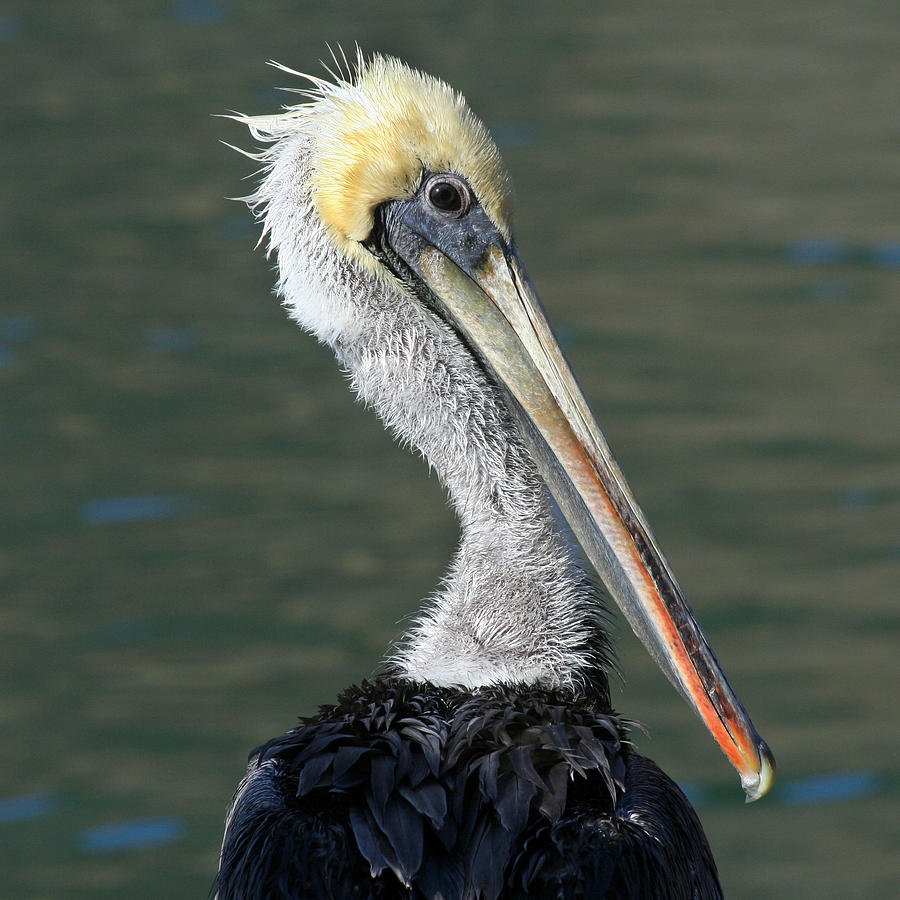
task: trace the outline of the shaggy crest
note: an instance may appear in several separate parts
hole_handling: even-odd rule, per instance
[[[266,116],[232,116],[250,127],[256,138],[265,141],[278,141],[299,132],[308,132],[312,139],[310,158],[312,196],[320,216],[334,242],[354,259],[367,261],[359,243],[370,235],[375,208],[383,202],[413,196],[426,170],[458,173],[468,180],[490,218],[505,236],[510,237],[511,191],[499,152],[483,123],[472,113],[462,95],[440,80],[412,69],[396,58],[377,55],[366,61],[360,52],[354,71],[333,73],[334,82],[279,66],[282,70],[310,81],[310,89],[291,89],[308,97],[310,102],[286,108],[281,114]],[[271,158],[264,153],[256,157],[267,163]]]

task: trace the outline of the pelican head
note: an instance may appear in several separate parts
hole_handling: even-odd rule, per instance
[[[554,520],[547,489],[615,601],[660,668],[700,717],[738,771],[749,800],[766,793],[774,775],[774,761],[726,678],[610,450],[549,325],[515,245],[509,182],[497,148],[462,96],[442,82],[379,55],[330,81],[308,76],[307,102],[270,117],[237,116],[265,146],[255,157],[264,164],[261,185],[249,199],[279,264],[279,290],[292,317],[332,347],[363,399],[374,407],[392,429],[426,456],[447,488],[462,522],[463,540],[445,584],[409,635],[396,666],[409,677],[471,687],[505,680],[568,688],[595,676],[594,664],[603,648],[596,619],[598,604]]]

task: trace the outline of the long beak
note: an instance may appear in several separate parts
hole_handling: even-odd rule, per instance
[[[516,401],[540,470],[567,521],[619,607],[655,661],[696,712],[739,773],[748,801],[758,799],[772,787],[775,760],[733,691],[612,454],[547,321],[537,295],[517,255],[494,244],[476,266],[465,272],[434,246],[422,246],[416,266],[443,310]]]

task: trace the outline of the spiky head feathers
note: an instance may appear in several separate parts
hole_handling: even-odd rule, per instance
[[[414,70],[395,58],[377,55],[367,62],[360,57],[353,76],[337,77],[334,82],[307,75],[313,87],[303,92],[312,100],[273,116],[237,117],[266,140],[277,140],[301,129],[312,138],[310,179],[314,203],[330,236],[344,250],[357,257],[359,242],[370,236],[375,208],[385,201],[413,196],[421,182],[423,171],[452,172],[466,179],[495,225],[509,237],[512,205],[509,184],[499,152],[484,125],[470,110],[463,96],[442,81]]]

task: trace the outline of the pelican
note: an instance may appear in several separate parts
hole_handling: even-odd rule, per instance
[[[657,664],[704,723],[736,769],[750,801],[766,793],[774,777],[774,759],[725,677],[611,451],[551,329],[515,245],[510,184],[497,147],[459,92],[391,57],[359,57],[352,67],[308,80],[304,102],[271,116],[234,115],[259,142],[260,184],[248,199],[278,264],[277,289],[290,316],[333,351],[356,391],[398,439],[419,451],[438,475],[460,520],[461,539],[446,576],[376,677],[345,690],[335,703],[256,749],[228,813],[216,884],[217,898],[409,898],[439,900],[497,900],[501,898],[720,898],[716,867],[699,820],[683,793],[653,762],[637,754],[628,740],[628,723],[611,708],[607,675],[611,662],[602,598],[573,538]]]

